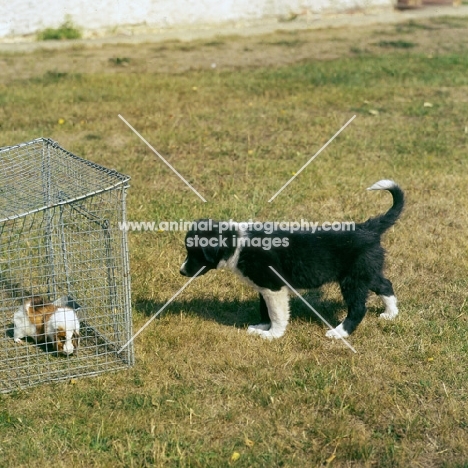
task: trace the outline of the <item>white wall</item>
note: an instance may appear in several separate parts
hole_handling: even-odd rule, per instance
[[[145,24],[149,26],[163,28],[213,24],[231,21],[246,21],[291,14],[320,13],[327,11],[344,11],[357,8],[382,7],[392,5],[393,0],[133,0],[0,0],[0,37],[34,33],[47,27],[59,27],[68,16],[77,25],[88,30],[110,28],[121,25],[132,25]]]

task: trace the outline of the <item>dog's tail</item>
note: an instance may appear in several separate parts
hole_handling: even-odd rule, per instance
[[[393,206],[384,214],[370,219],[364,223],[364,227],[381,235],[392,226],[393,226],[400,216],[404,206],[404,193],[400,187],[393,181],[389,180],[381,180],[367,189],[370,190],[387,190],[392,194],[393,200]]]

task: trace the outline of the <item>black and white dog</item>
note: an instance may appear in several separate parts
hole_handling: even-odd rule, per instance
[[[271,232],[227,228],[227,223],[202,220],[195,222],[186,236],[187,257],[180,269],[182,275],[193,277],[204,267],[200,274],[204,274],[211,269],[227,268],[233,271],[260,293],[260,305],[261,323],[248,327],[248,332],[270,339],[282,337],[290,320],[288,289],[280,277],[271,270],[270,265],[295,289],[317,288],[326,283],[338,282],[349,311],[345,320],[334,329],[327,332],[326,336],[332,338],[348,337],[356,328],[366,314],[366,301],[369,290],[380,296],[386,307],[380,317],[391,320],[398,315],[397,302],[391,282],[383,276],[384,252],[379,239],[399,218],[404,206],[404,193],[394,181],[381,180],[367,190],[388,190],[393,196],[393,205],[387,213],[355,225],[353,230],[333,230],[312,232],[305,230],[294,232],[279,230]],[[271,246],[266,250],[265,245]]]

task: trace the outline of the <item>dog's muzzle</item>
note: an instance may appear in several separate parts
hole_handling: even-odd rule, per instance
[[[187,261],[185,261],[182,265],[179,271],[180,271],[180,274],[184,276],[188,276],[187,272],[185,268],[187,263]]]

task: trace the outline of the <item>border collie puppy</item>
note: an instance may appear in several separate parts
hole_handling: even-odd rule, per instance
[[[366,312],[366,300],[370,290],[380,296],[386,308],[380,317],[390,320],[398,315],[397,302],[391,282],[383,276],[384,250],[379,242],[382,234],[396,223],[404,207],[404,193],[394,181],[381,180],[367,190],[388,190],[393,196],[393,206],[384,214],[355,225],[355,230],[317,230],[313,232],[306,230],[292,232],[280,230],[270,232],[238,229],[240,225],[227,227],[228,223],[209,220],[200,220],[194,223],[185,238],[187,257],[180,269],[182,275],[192,277],[203,267],[201,275],[212,269],[229,268],[260,293],[260,306],[261,324],[249,326],[248,332],[270,339],[281,337],[285,332],[290,316],[288,289],[283,281],[268,267],[272,267],[295,289],[317,288],[326,283],[335,282],[339,284],[348,309],[346,319],[334,329],[327,332],[326,336],[332,338],[348,337],[361,322]],[[265,245],[271,246],[266,250]]]

